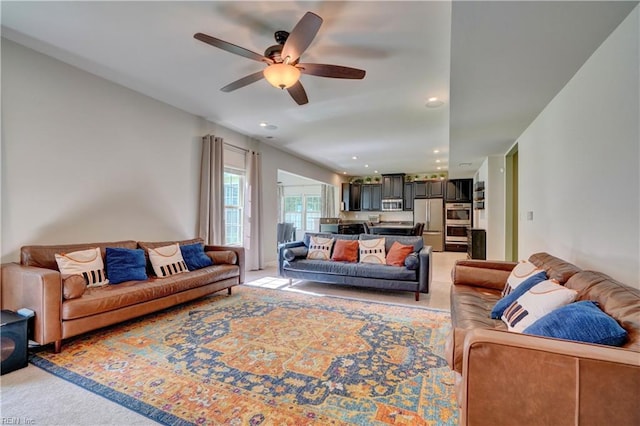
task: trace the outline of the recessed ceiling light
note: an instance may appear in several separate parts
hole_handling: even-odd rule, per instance
[[[357,160],[359,158],[357,156],[353,156],[352,158],[353,160]]]
[[[437,153],[436,154],[440,152],[438,149],[434,149],[433,152],[433,153]]]
[[[370,166],[367,164],[365,164],[364,167],[367,168]]]
[[[438,159],[437,158],[436,163],[440,163],[442,161]]]
[[[268,123],[266,122],[262,122],[258,124],[260,125],[258,126],[263,127],[267,127]]]
[[[441,170],[443,168],[439,166],[438,165],[437,170]]]
[[[374,174],[375,172],[377,175],[378,171],[379,170],[374,170]]]

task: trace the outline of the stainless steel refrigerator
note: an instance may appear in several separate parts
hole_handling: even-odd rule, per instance
[[[443,221],[444,208],[443,199],[440,198],[436,199],[414,199],[414,224],[421,222],[425,223],[423,234],[424,245],[431,245],[434,251],[444,251],[444,219]]]

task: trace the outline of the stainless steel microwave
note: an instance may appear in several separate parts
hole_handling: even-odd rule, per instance
[[[403,209],[403,200],[401,199],[383,199],[382,202],[382,211],[402,211]]]

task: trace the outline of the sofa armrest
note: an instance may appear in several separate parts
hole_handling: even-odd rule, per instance
[[[418,254],[419,263],[418,272],[419,291],[423,293],[428,293],[429,291],[432,278],[432,270],[433,266],[432,261],[432,246],[424,246]]]
[[[16,311],[21,308],[31,309],[35,313],[34,324],[34,333],[33,340],[42,345],[61,340],[61,322],[62,284],[61,274],[55,270],[22,265],[17,263],[8,263],[0,266],[1,274],[2,309]]]
[[[284,251],[289,248],[295,247],[299,247],[304,246],[304,241],[293,241],[291,242],[287,242],[279,244],[278,249],[278,272],[279,276],[283,276],[283,269],[284,255]]]
[[[640,424],[640,411],[637,406],[638,391],[640,391],[640,353],[618,348],[553,339],[504,331],[478,329],[470,332],[465,339],[462,376],[458,395],[461,408],[461,425],[472,424],[525,424],[530,425],[569,424]]]
[[[476,260],[458,260],[454,265],[452,272],[452,281],[453,285],[467,285],[498,290],[502,290],[512,270],[517,264],[517,262]]]
[[[237,258],[236,263],[239,267],[239,284],[243,284],[245,277],[245,251],[244,247],[232,246],[208,245],[204,245],[204,251],[232,251],[236,253]]]

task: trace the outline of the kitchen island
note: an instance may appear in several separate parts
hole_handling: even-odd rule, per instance
[[[376,235],[393,235],[412,236],[414,233],[414,224],[390,223],[378,223],[376,224],[369,225],[369,233]]]

